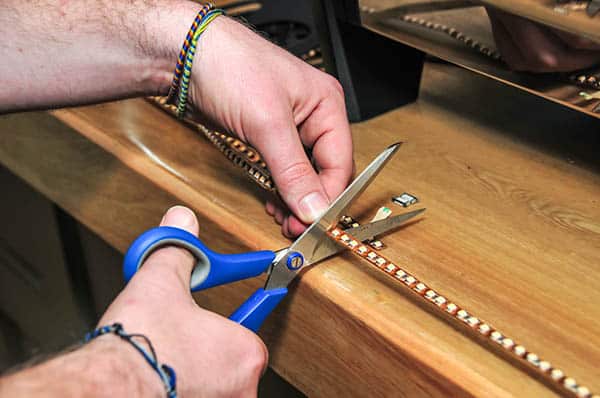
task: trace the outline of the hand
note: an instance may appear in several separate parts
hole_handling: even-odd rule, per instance
[[[282,227],[282,232],[289,237],[298,235],[327,208],[329,202],[338,196],[348,184],[353,168],[351,135],[346,115],[343,92],[337,81],[257,35],[239,23],[225,17],[220,17],[213,21],[201,38],[192,73],[191,101],[204,113],[258,149],[265,159],[284,202],[295,216],[271,203],[267,203],[266,209]],[[316,172],[305,152],[305,147],[311,149]]]
[[[197,306],[190,293],[190,276],[195,261],[191,254],[184,249],[168,247],[159,250],[151,255],[121,293],[109,307],[98,324],[103,326],[117,322],[122,323],[127,333],[141,333],[148,337],[156,350],[159,362],[168,364],[176,371],[178,392],[183,397],[233,397],[256,396],[258,382],[266,366],[268,354],[263,342],[253,333],[231,321]],[[197,235],[198,223],[193,213],[184,207],[174,207],[168,211],[160,224],[178,227]],[[148,383],[153,383],[162,390],[158,375],[145,372]],[[149,367],[139,355],[139,367]],[[104,335],[97,340],[105,339]]]
[[[519,71],[542,72],[564,72],[587,68],[600,62],[600,44],[592,42],[565,32],[545,27],[529,20],[494,9],[487,8],[497,46],[503,58],[510,68]]]

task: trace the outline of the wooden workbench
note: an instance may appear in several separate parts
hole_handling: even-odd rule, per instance
[[[424,218],[384,238],[388,246],[384,253],[437,289],[507,333],[596,392],[600,391],[600,156],[600,130],[598,121],[451,66],[435,64],[426,66],[420,101],[353,127],[358,170],[386,145],[399,140],[407,142],[351,212],[365,221],[380,205],[389,205],[390,196],[407,191],[419,197],[428,209]],[[156,224],[167,207],[182,202],[194,208],[202,220],[200,237],[217,250],[277,249],[288,244],[261,205],[267,194],[247,180],[207,142],[143,99],[49,112],[17,114],[0,117],[0,162],[121,251],[143,230]],[[348,252],[306,271],[284,303],[267,322],[261,334],[269,346],[271,367],[309,396],[537,396],[555,396],[554,392],[400,293],[400,287],[370,270]],[[198,303],[226,315],[236,307],[262,280],[251,280],[197,294]]]

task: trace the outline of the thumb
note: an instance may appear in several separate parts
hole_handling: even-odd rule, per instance
[[[313,166],[309,160],[295,128],[288,128],[287,133],[281,134],[278,138],[277,145],[273,145],[272,138],[267,142],[257,143],[257,147],[261,152],[272,174],[281,197],[290,210],[305,224],[310,224],[328,208],[329,202],[326,192]]]
[[[151,272],[160,270],[161,273],[165,271],[174,272],[185,288],[189,290],[191,274],[196,261],[193,255],[185,249],[174,246],[165,246],[150,255],[142,267],[141,271]],[[197,219],[194,213],[188,208],[181,206],[174,206],[167,211],[160,222],[160,226],[167,226],[179,228],[191,233],[197,237],[199,228]]]

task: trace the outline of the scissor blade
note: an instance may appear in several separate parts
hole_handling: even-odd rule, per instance
[[[358,195],[362,193],[401,145],[401,143],[396,143],[387,148],[372,161],[363,171],[330,206],[327,211],[312,224],[307,229],[288,249],[288,254],[275,264],[265,286],[265,290],[287,286],[302,268],[324,258],[326,254],[334,251],[337,246],[335,242],[327,237],[326,232],[338,222],[341,215]],[[289,255],[296,252],[302,254],[304,261],[303,265],[295,269],[286,266]]]
[[[372,239],[379,235],[397,228],[402,224],[425,211],[425,208],[392,217],[382,220],[346,229],[343,231],[350,234],[354,238],[361,242]],[[312,259],[316,262],[321,261],[338,253],[347,249],[347,247],[340,244],[335,244],[333,245],[324,245],[319,249],[318,254],[323,257],[316,259]],[[333,243],[336,243],[331,239],[329,240]]]
[[[343,230],[347,233],[351,235],[359,241],[363,241],[374,238],[384,233],[392,230],[398,227],[402,224],[427,210],[425,208],[398,215],[374,222]]]

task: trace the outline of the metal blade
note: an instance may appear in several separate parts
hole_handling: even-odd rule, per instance
[[[375,237],[398,227],[405,222],[422,213],[427,209],[423,208],[410,212],[398,215],[385,219],[351,228],[344,230],[347,233],[351,235],[359,241],[363,241],[375,238]]]
[[[347,232],[359,241],[363,242],[379,235],[397,228],[405,222],[427,210],[423,208],[415,211],[399,215],[383,220],[351,228],[345,229],[344,232]],[[336,243],[331,239],[329,239],[334,245],[323,245],[319,252],[323,257],[317,261],[321,261],[347,249],[346,247]]]
[[[372,161],[363,171],[330,206],[327,211],[312,224],[307,229],[289,248],[287,254],[278,262],[274,266],[265,286],[265,290],[287,286],[303,267],[323,259],[338,246],[335,242],[327,237],[326,233],[329,229],[337,224],[341,215],[349,206],[356,197],[361,194],[387,163],[390,158],[400,148],[401,143],[396,143],[387,148]],[[303,265],[291,270],[287,265],[288,258],[295,253],[299,253],[304,257]]]

